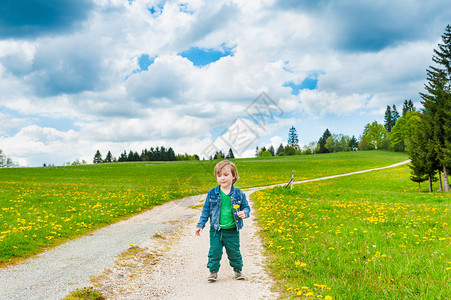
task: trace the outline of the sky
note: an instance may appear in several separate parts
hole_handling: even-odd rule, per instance
[[[159,146],[172,147],[177,154],[196,154],[207,158],[217,150],[227,151],[231,148],[237,157],[252,157],[257,147],[286,143],[291,125],[296,128],[301,146],[317,141],[327,128],[331,133],[359,137],[365,125],[374,121],[382,123],[386,106],[395,104],[400,113],[405,99],[411,99],[417,108],[421,107],[419,92],[423,92],[426,81],[426,70],[432,63],[432,56],[446,27],[451,21],[451,5],[449,0],[380,0],[376,1],[358,0],[265,0],[259,1],[197,0],[175,1],[149,0],[1,0],[0,5],[0,149],[20,166],[61,165],[78,160],[91,163],[97,149],[105,157],[109,150],[116,158],[124,151],[138,151]]]

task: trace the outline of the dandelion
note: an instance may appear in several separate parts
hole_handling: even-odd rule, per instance
[[[240,208],[240,205],[236,204],[232,207],[237,210],[238,209]]]
[[[331,300],[334,298],[330,297],[332,296],[326,295],[324,299],[327,300]]]

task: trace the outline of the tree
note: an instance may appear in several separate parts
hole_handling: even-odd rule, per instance
[[[369,145],[366,140],[366,139],[361,138],[360,142],[358,144],[358,149],[362,151],[372,150],[374,149],[373,145]]]
[[[316,151],[318,147],[318,146],[317,142],[311,141],[313,142],[311,142],[307,145],[304,146],[304,154],[312,154],[316,153]]]
[[[288,138],[288,146],[292,147],[296,149],[299,148],[299,142],[298,135],[294,126],[292,126],[289,131]]]
[[[289,156],[298,154],[297,153],[297,149],[291,146],[286,146],[284,151],[284,155]]]
[[[276,152],[276,155],[280,155],[284,153],[284,148],[282,144],[283,143],[281,143],[278,148]]]
[[[399,118],[395,125],[392,129],[391,136],[391,145],[394,151],[398,151],[400,152],[407,151],[414,132],[419,124],[420,120],[420,113],[414,110],[415,111],[409,111],[404,115]]]
[[[380,123],[379,125],[377,121],[374,121],[373,123],[365,125],[364,130],[362,137],[362,140],[365,140],[366,144],[367,145],[372,149],[380,149],[383,141],[386,137],[387,133],[387,130]]]
[[[323,134],[320,138],[318,142],[318,153],[327,153],[329,152],[327,148],[325,146],[328,138],[332,135],[328,129],[326,129]]]
[[[125,149],[123,153],[122,152],[118,159],[118,162],[122,162],[127,161],[127,155]]]
[[[4,154],[2,150],[0,148],[0,168],[6,168],[13,167],[15,165],[11,159],[12,158],[10,158]]]
[[[224,153],[221,151],[217,151],[214,156],[213,159],[219,159],[221,160],[225,158],[223,157],[226,157]]]
[[[274,145],[271,145],[268,150],[271,155],[271,156],[275,156],[275,150],[273,146]]]
[[[410,100],[404,100],[403,107],[402,116],[404,117],[408,112],[412,112],[416,110],[412,101],[412,100],[408,99]]]
[[[229,159],[233,159],[234,157],[235,159],[234,154],[231,148],[229,148],[229,150],[228,154],[226,158]]]
[[[397,110],[396,105],[393,104],[393,105],[391,108],[388,104],[387,106],[384,117],[384,126],[387,131],[387,132],[391,132],[392,129],[395,125],[400,116]]]
[[[349,141],[348,145],[352,152],[353,151],[354,151],[358,149],[358,142],[354,135],[353,135],[351,139]]]
[[[443,44],[438,45],[439,49],[434,49],[434,53],[432,60],[438,65],[429,67],[427,71],[427,84],[425,84],[426,93],[420,93],[422,99],[424,119],[428,124],[432,131],[433,135],[433,146],[436,150],[437,158],[443,170],[443,184],[445,192],[450,190],[448,175],[448,170],[451,166],[451,122],[450,118],[451,104],[451,26],[448,24],[442,37]]]
[[[337,152],[337,145],[336,141],[333,136],[329,136],[326,141],[325,148],[326,148],[328,152],[332,153]]]
[[[113,157],[110,151],[109,150],[105,158],[104,162],[111,163],[113,161]]]
[[[443,167],[444,190],[449,192],[450,188],[448,177],[448,169],[451,168],[451,26],[448,24],[442,37],[443,44],[439,44],[439,50],[434,49],[435,54],[432,59],[436,63],[442,66],[441,70],[444,72],[444,94],[441,102],[440,103],[440,108],[438,112],[439,118],[439,125],[442,121],[440,129],[443,134],[440,139],[440,144],[439,159]]]
[[[97,150],[94,156],[93,161],[94,164],[102,163],[103,162],[102,157],[102,156],[99,150]]]
[[[270,152],[267,150],[265,151],[261,151],[260,153],[260,157],[268,157],[272,156]]]
[[[387,105],[384,117],[384,126],[387,131],[390,132],[393,126],[392,125],[392,114],[391,107],[388,105]]]
[[[447,87],[446,75],[442,70],[436,70],[428,69],[428,82],[425,86],[425,88],[428,93],[420,93],[422,99],[422,103],[424,107],[423,113],[425,121],[430,132],[433,135],[431,145],[436,151],[436,155],[443,169],[443,182],[445,191],[449,191],[448,171],[448,167],[451,166],[451,142],[450,137],[445,135],[449,130],[449,111],[451,107],[450,103],[451,99],[451,93],[448,85]]]
[[[392,115],[391,119],[392,119],[391,127],[392,129],[395,125],[400,116],[398,112],[395,104],[393,104],[392,109]]]
[[[411,165],[412,173],[411,180],[419,183],[425,179],[429,179],[429,192],[432,192],[432,182],[438,169],[439,164],[434,146],[433,134],[430,128],[431,125],[425,119],[421,118],[421,120],[418,124],[413,134],[411,143],[409,147],[409,156],[412,166]]]

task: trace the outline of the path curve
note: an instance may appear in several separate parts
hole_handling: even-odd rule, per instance
[[[243,269],[249,280],[243,281],[234,281],[232,271],[224,257],[219,275],[219,280],[212,285],[207,282],[208,271],[206,267],[208,248],[208,229],[199,238],[193,234],[200,214],[201,204],[207,194],[172,201],[125,220],[98,230],[86,236],[65,243],[14,266],[0,270],[0,299],[60,299],[77,288],[96,285],[110,298],[121,299],[142,299],[146,297],[152,299],[275,299],[278,295],[271,290],[272,282],[265,269],[265,259],[262,255],[263,248],[258,233],[258,228],[251,213],[251,218],[245,220],[245,226],[241,234],[241,246],[245,265]],[[295,184],[357,174],[399,166],[410,161],[406,161],[384,167],[294,182]],[[131,255],[118,261],[117,255],[131,249],[140,249],[141,254]],[[243,190],[248,197],[257,190],[286,185],[278,184],[252,188]],[[90,281],[93,276],[96,280]]]

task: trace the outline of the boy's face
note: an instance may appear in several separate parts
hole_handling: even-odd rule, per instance
[[[230,166],[226,166],[221,169],[221,171],[216,176],[217,181],[221,187],[223,189],[227,189],[231,188],[233,181],[234,178],[232,174]]]

